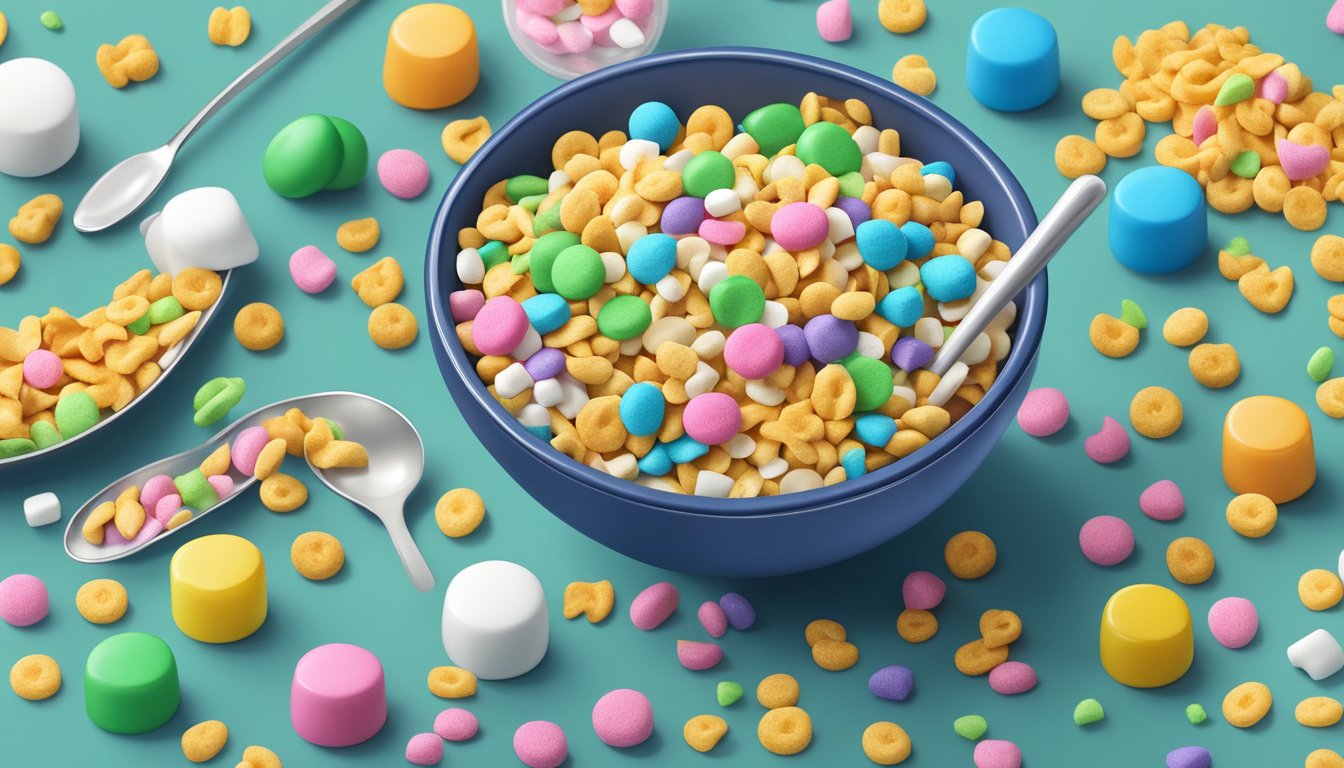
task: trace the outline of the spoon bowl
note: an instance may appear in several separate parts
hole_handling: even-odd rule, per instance
[[[177,152],[177,146],[171,143],[129,157],[114,166],[95,182],[80,201],[72,217],[72,223],[78,231],[89,233],[103,231],[130,215],[152,197],[167,176]]]

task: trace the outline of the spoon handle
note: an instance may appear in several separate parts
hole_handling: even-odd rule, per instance
[[[222,90],[167,142],[175,151],[181,147],[193,133],[247,87],[258,79],[289,54],[359,2],[359,0],[331,0]]]
[[[378,516],[384,524],[387,531],[408,575],[417,589],[423,592],[434,588],[435,579],[427,563],[405,524],[404,511],[400,506],[392,513],[379,512]]]
[[[941,377],[959,359],[974,340],[1008,303],[1040,273],[1073,233],[1101,202],[1106,193],[1106,184],[1096,175],[1084,175],[1076,179],[1065,191],[1040,223],[1009,261],[1007,265],[948,337],[929,366],[929,370]]]

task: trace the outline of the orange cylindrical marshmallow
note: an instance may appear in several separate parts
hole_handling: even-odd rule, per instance
[[[1125,685],[1138,688],[1151,688],[1167,685],[1181,678],[1192,664],[1194,654],[1192,619],[1186,603],[1174,591],[1158,585],[1141,584],[1125,587],[1114,594],[1104,608],[1100,629],[1100,657],[1103,667],[1112,678]]]
[[[461,102],[474,91],[479,79],[479,58],[476,32],[471,18],[461,9],[445,4],[427,3],[411,7],[397,16],[390,27],[383,71],[385,92],[397,103],[416,109],[438,109]]]
[[[1235,403],[1226,415],[1223,434],[1222,464],[1225,481],[1236,494],[1255,493],[1264,495],[1276,503],[1286,503],[1306,493],[1312,486],[1316,478],[1313,438],[1309,420],[1302,408],[1289,400],[1272,396],[1253,396]]]

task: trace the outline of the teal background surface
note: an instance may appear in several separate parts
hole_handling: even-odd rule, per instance
[[[0,691],[0,749],[11,766],[183,764],[177,739],[195,721],[221,718],[232,732],[220,765],[234,765],[248,743],[270,746],[291,766],[401,764],[405,741],[451,704],[471,708],[483,725],[475,741],[447,747],[444,765],[512,766],[511,733],[522,721],[549,718],[568,730],[572,765],[866,765],[858,740],[869,722],[893,719],[912,735],[912,766],[970,765],[972,747],[951,731],[954,717],[977,712],[989,719],[989,736],[1019,742],[1030,766],[1157,766],[1174,746],[1207,744],[1218,766],[1298,766],[1311,749],[1344,743],[1339,727],[1316,732],[1295,724],[1291,710],[1306,695],[1344,695],[1344,674],[1315,684],[1285,660],[1285,646],[1318,626],[1344,634],[1340,607],[1314,615],[1297,602],[1295,582],[1310,567],[1334,568],[1344,539],[1341,428],[1316,410],[1304,365],[1316,346],[1340,344],[1326,327],[1325,299],[1337,290],[1312,272],[1306,256],[1315,237],[1266,214],[1209,215],[1212,244],[1243,234],[1271,265],[1292,265],[1298,282],[1290,308],[1276,317],[1259,314],[1216,272],[1214,244],[1194,268],[1154,279],[1125,271],[1107,252],[1104,206],[1052,265],[1049,323],[1035,383],[1063,388],[1074,412],[1066,431],[1040,442],[1013,427],[976,477],[924,524],[862,557],[815,573],[779,579],[727,581],[659,572],[606,550],[557,522],[510,480],[470,434],[444,390],[426,335],[421,266],[432,211],[457,168],[440,150],[439,133],[447,120],[484,114],[496,126],[557,83],[516,55],[495,1],[457,0],[476,20],[482,48],[482,83],[466,103],[438,112],[411,112],[389,101],[381,88],[381,61],[388,24],[409,1],[368,0],[246,92],[191,141],[149,211],[189,187],[221,184],[237,194],[262,246],[262,260],[242,273],[223,316],[168,382],[124,420],[52,459],[0,472],[0,576],[24,571],[44,578],[54,599],[50,618],[26,630],[0,625],[1,666],[40,651],[60,661],[66,681],[57,697],[34,704]],[[193,535],[231,531],[257,542],[269,564],[270,617],[252,638],[227,646],[200,645],[176,629],[168,611],[168,544],[101,568],[70,561],[61,549],[62,524],[30,530],[20,512],[25,496],[54,489],[68,514],[116,475],[196,444],[208,434],[190,424],[190,397],[200,383],[217,375],[245,376],[250,389],[238,413],[289,396],[331,389],[355,389],[384,399],[411,416],[427,440],[427,469],[406,515],[439,581],[434,593],[413,591],[377,521],[311,481],[308,506],[286,516],[270,513],[249,493],[192,528]],[[0,178],[0,210],[10,211],[38,193],[58,192],[68,205],[58,233],[45,245],[24,247],[21,274],[0,292],[3,323],[59,304],[77,313],[107,298],[114,284],[148,263],[133,223],[93,237],[74,232],[69,214],[91,181],[121,158],[165,141],[200,105],[316,8],[317,2],[253,3],[253,38],[236,50],[207,43],[207,2],[45,3],[8,0],[9,33],[0,58],[45,57],[67,69],[79,91],[83,136],[76,158],[58,173],[39,179]],[[974,103],[963,85],[965,39],[972,20],[995,2],[933,0],[926,27],[909,36],[891,36],[876,23],[875,0],[857,0],[853,40],[827,45],[814,32],[815,3],[802,0],[675,0],[661,50],[707,45],[764,45],[828,57],[886,77],[902,54],[924,53],[940,77],[932,100],[977,131],[1017,174],[1042,214],[1066,183],[1052,166],[1057,137],[1093,129],[1077,105],[1086,90],[1120,82],[1109,60],[1112,40],[1173,20],[1247,25],[1264,48],[1284,53],[1326,90],[1337,73],[1344,42],[1323,27],[1328,2],[1021,2],[1049,17],[1061,33],[1064,85],[1054,101],[1027,114],[996,114]],[[443,588],[459,568],[489,557],[514,560],[537,572],[551,601],[551,650],[539,669],[515,681],[482,683],[477,697],[449,704],[426,692],[426,671],[447,661],[438,635]],[[1310,495],[1283,508],[1277,530],[1259,542],[1242,539],[1226,527],[1219,453],[1221,418],[1233,401],[1264,392],[1302,402],[1314,425],[1321,478]],[[402,146],[423,153],[433,169],[431,191],[411,202],[393,199],[370,177],[355,190],[291,202],[269,192],[260,174],[261,151],[278,128],[309,111],[345,116],[365,131],[373,155]],[[292,666],[306,650],[326,642],[353,642],[374,651],[385,664],[391,711],[387,727],[370,743],[326,751],[298,739],[287,722]],[[1187,599],[1196,620],[1196,662],[1184,679],[1162,690],[1129,690],[1107,678],[1095,657],[1101,606],[1115,589],[1139,581],[1171,585]],[[81,670],[89,649],[112,632],[154,632],[172,645],[182,675],[182,708],[165,728],[136,738],[104,734],[83,716]],[[713,699],[716,680],[738,680],[751,691],[761,676],[782,671],[797,675],[816,733],[809,750],[791,759],[768,755],[755,741],[761,709],[750,697],[722,712]],[[1037,667],[1041,685],[1021,698],[1004,698],[952,668],[953,651],[976,636],[978,615],[990,607],[1015,609],[1027,628],[1011,655]],[[1099,467],[1084,456],[1081,442],[1108,415],[1124,419],[1131,395],[1146,385],[1168,385],[1185,401],[1185,425],[1160,443],[1135,436],[1132,454],[1117,466]],[[354,273],[384,254],[398,257],[408,274],[403,301],[421,320],[421,337],[401,353],[380,351],[365,335],[367,311],[347,286]],[[1186,304],[1203,307],[1213,320],[1210,340],[1237,344],[1244,369],[1236,384],[1221,392],[1200,388],[1187,371],[1184,352],[1160,341],[1160,323]],[[724,637],[725,662],[710,673],[691,673],[676,664],[675,639],[703,639],[694,607],[731,589],[747,594],[761,617],[753,630]],[[658,725],[651,741],[624,752],[603,746],[588,725],[591,704],[618,686],[644,690],[654,702]],[[936,638],[910,646],[894,633],[902,577],[913,569],[931,569],[949,581]],[[136,32],[149,36],[163,63],[155,79],[117,91],[106,85],[93,63],[96,46]],[[1087,323],[1096,312],[1118,313],[1122,297],[1139,301],[1153,325],[1128,360],[1104,360],[1087,343]],[[1132,522],[1139,546],[1125,564],[1104,570],[1083,560],[1076,542],[1079,525],[1103,512]],[[288,563],[289,542],[306,530],[330,531],[346,545],[348,564],[330,583],[307,583]],[[1261,634],[1239,652],[1217,646],[1204,625],[1208,605],[1228,594],[1251,598],[1261,611]],[[965,583],[947,576],[940,552],[951,533],[984,530],[998,542],[999,564],[986,579]],[[801,630],[819,616],[842,621],[863,654],[855,669],[831,674],[812,664]],[[231,336],[232,312],[255,300],[274,302],[286,315],[286,341],[268,354],[248,353]],[[440,493],[463,484],[480,490],[490,510],[485,525],[466,540],[445,540],[431,512]],[[1214,578],[1197,588],[1175,584],[1162,563],[1166,543],[1182,534],[1205,537],[1219,558]],[[73,608],[77,586],[99,576],[125,583],[133,607],[118,625],[91,626]],[[613,580],[620,610],[599,627],[559,616],[563,587],[575,580]],[[639,589],[664,578],[681,587],[682,609],[652,634],[634,630],[623,611]],[[1224,692],[1247,679],[1266,682],[1277,699],[1269,717],[1251,731],[1232,729],[1218,714]],[[339,264],[338,284],[316,298],[299,293],[287,276],[288,254],[314,243]],[[1165,477],[1184,488],[1188,513],[1174,524],[1149,521],[1136,508],[1139,491]],[[874,699],[865,688],[869,673],[896,662],[916,671],[916,694],[903,704]],[[682,744],[681,724],[701,712],[724,715],[731,729],[716,751],[701,757]],[[333,241],[339,223],[371,214],[382,222],[383,240],[369,255],[346,254]],[[1107,720],[1084,730],[1071,724],[1072,707],[1085,696],[1102,700]],[[1108,165],[1107,182],[1151,162],[1152,134],[1141,156]],[[1212,715],[1202,727],[1188,725],[1182,710],[1196,700]],[[64,15],[65,30],[49,32],[36,19],[49,6]],[[1341,213],[1334,204],[1325,231],[1340,232]]]

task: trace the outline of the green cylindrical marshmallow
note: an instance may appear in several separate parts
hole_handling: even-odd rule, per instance
[[[246,387],[244,380],[236,377],[219,377],[209,381],[198,390],[193,400],[193,407],[195,411],[194,422],[197,426],[206,427],[222,419],[242,398],[245,393]]]
[[[510,178],[505,184],[505,193],[509,200],[519,204],[524,198],[536,196],[545,196],[549,191],[549,183],[547,179],[533,175],[524,174]]]
[[[178,672],[174,656],[166,643],[156,636],[140,632],[128,632],[111,636],[94,647],[87,660],[84,671],[84,691],[86,712],[93,723],[104,730],[121,734],[137,734],[152,731],[166,723],[178,709],[180,698]]]
[[[647,329],[652,320],[652,313],[649,305],[637,295],[619,295],[604,303],[597,316],[598,329],[604,335],[614,340],[621,341],[637,337]]]
[[[200,511],[208,510],[220,501],[219,496],[202,471],[198,468],[174,478],[174,484],[182,500],[183,505]]]
[[[178,299],[170,295],[151,303],[143,319],[147,318],[150,325],[156,325],[172,321],[184,315],[185,311]]]
[[[0,440],[0,459],[6,459],[36,451],[39,448],[33,440],[26,438],[10,438]]]
[[[581,300],[590,298],[600,290],[605,279],[606,270],[600,254],[594,249],[586,245],[580,244],[563,249],[556,258],[550,272],[550,277],[556,293],[570,300]]]
[[[561,201],[557,201],[546,210],[537,212],[534,216],[534,237],[540,237],[549,232],[563,231],[560,214]]]
[[[722,280],[712,287],[708,298],[712,313],[719,324],[729,328],[734,328],[757,322],[761,317],[764,310],[765,298],[763,290],[754,280],[743,275],[732,275]]]
[[[49,447],[62,441],[62,437],[55,425],[46,421],[36,421],[30,427],[30,437],[39,450]]]

